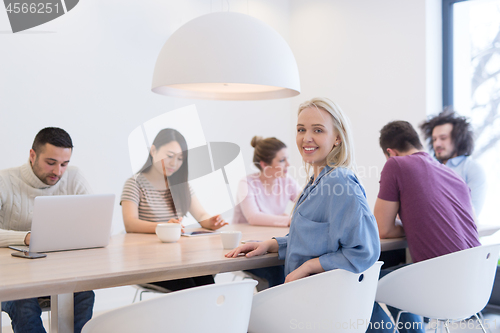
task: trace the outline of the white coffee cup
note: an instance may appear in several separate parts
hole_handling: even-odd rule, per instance
[[[242,237],[242,235],[241,231],[221,231],[220,234],[224,250],[225,249],[233,249],[237,247]]]
[[[178,241],[181,235],[181,224],[177,223],[159,223],[156,227],[156,233],[159,238],[162,242],[168,242],[166,243],[174,242]]]

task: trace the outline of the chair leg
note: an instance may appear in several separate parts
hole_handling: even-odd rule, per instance
[[[137,296],[139,292],[139,288],[138,290],[137,288],[133,299],[133,303],[135,303]]]
[[[396,324],[394,332],[395,333],[396,331],[399,332],[397,329],[399,321],[400,321],[401,317],[402,314],[404,313],[408,313],[408,311],[407,311],[402,310],[398,312],[398,315],[396,320]]]
[[[449,324],[449,320],[446,320],[444,323],[445,328],[447,333],[450,333],[448,325]]]
[[[393,333],[400,332],[398,331],[397,330],[398,324],[402,313],[408,312],[406,311],[401,310],[400,312],[399,310],[397,317],[396,322],[395,324]]]
[[[398,321],[396,321],[394,328],[394,329],[393,333],[399,332],[397,330]],[[399,315],[398,316],[399,318]]]
[[[479,316],[482,318],[480,319],[477,314],[474,314],[474,315],[479,323],[484,333],[488,333],[483,325],[484,318],[483,317],[481,312],[479,312]]]

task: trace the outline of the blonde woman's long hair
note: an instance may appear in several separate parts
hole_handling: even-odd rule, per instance
[[[311,108],[321,109],[328,112],[332,117],[335,129],[338,133],[341,139],[341,143],[337,146],[334,146],[330,153],[328,154],[326,159],[327,165],[333,168],[342,167],[351,170],[355,175],[359,179],[355,162],[355,158],[352,134],[351,135],[350,121],[339,106],[332,101],[326,98],[314,98],[299,105],[298,116],[304,109]],[[310,166],[306,166],[306,170],[309,175]]]

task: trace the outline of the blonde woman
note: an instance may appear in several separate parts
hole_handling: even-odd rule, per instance
[[[339,268],[354,272],[364,271],[376,262],[380,253],[380,243],[376,221],[368,206],[364,189],[356,176],[352,138],[347,118],[336,104],[326,99],[316,98],[299,105],[296,143],[307,169],[312,171],[313,175],[301,194],[294,208],[289,235],[258,243],[247,243],[227,253],[225,257],[235,257],[242,253],[249,257],[270,252],[278,252],[281,259],[285,259],[285,282],[293,281],[317,273]]]

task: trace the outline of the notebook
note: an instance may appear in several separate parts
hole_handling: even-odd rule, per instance
[[[115,194],[104,194],[102,195],[72,195],[50,196],[40,196],[35,198],[29,246],[9,246],[13,249],[24,252],[49,252],[104,247],[108,245],[110,240]]]

